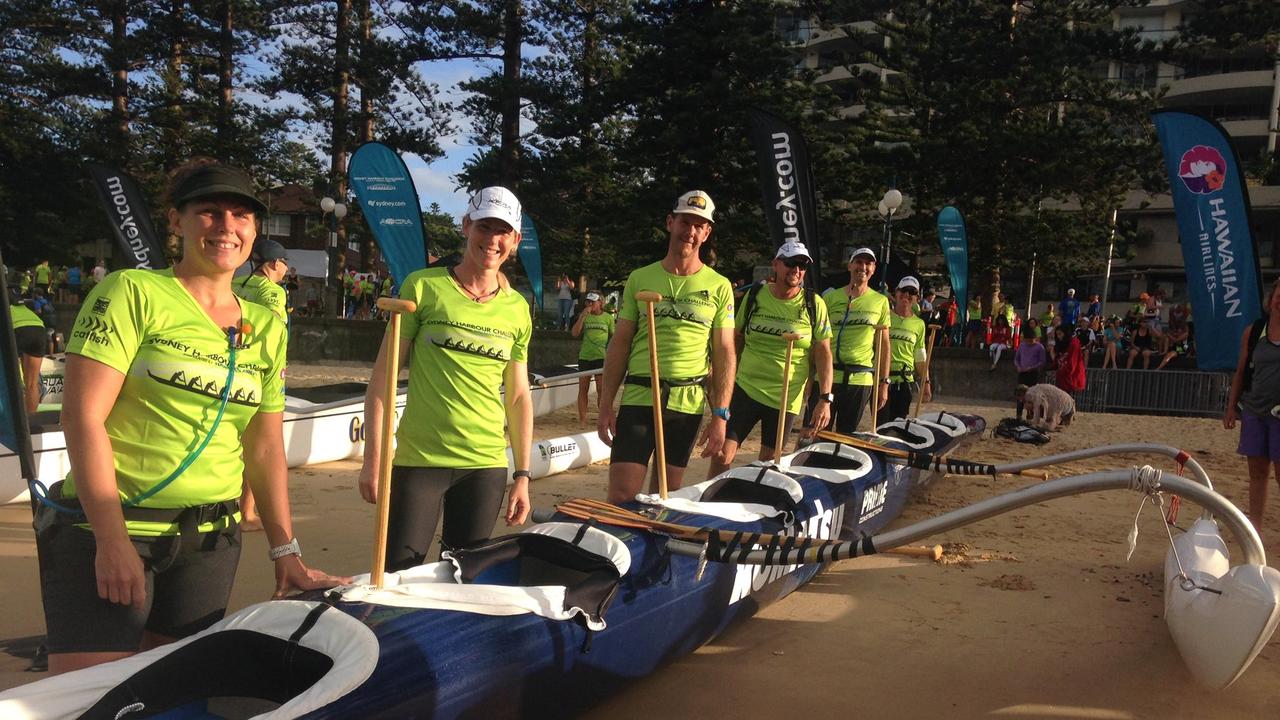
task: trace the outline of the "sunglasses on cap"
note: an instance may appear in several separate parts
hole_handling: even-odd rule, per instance
[[[801,256],[794,257],[788,257],[780,258],[781,262],[788,268],[795,268],[806,269],[810,263],[808,258]]]

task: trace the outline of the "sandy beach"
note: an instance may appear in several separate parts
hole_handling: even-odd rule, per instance
[[[1274,639],[1240,680],[1226,691],[1212,692],[1193,686],[1162,618],[1162,562],[1169,543],[1158,514],[1149,505],[1139,519],[1138,549],[1127,563],[1125,540],[1141,500],[1137,494],[1116,492],[1063,499],[1020,510],[934,538],[949,550],[941,563],[885,555],[842,561],[801,590],[738,626],[691,656],[675,661],[589,712],[586,717],[761,717],[786,714],[819,718],[865,715],[887,718],[1198,718],[1272,718],[1280,716],[1280,645]],[[1224,430],[1218,420],[1081,413],[1073,425],[1039,448],[987,435],[966,448],[965,457],[993,463],[1118,442],[1158,442],[1182,448],[1201,460],[1219,491],[1241,507],[1247,503],[1246,467],[1234,451],[1238,432]],[[355,489],[359,463],[344,461],[290,471],[295,530],[310,564],[338,574],[367,571],[372,551],[373,508],[360,500]],[[0,507],[0,647],[0,689],[42,678],[25,670],[44,629],[29,511],[24,504]],[[923,519],[1035,481],[1024,478],[948,477],[920,495],[897,524]],[[544,509],[569,496],[603,497],[608,465],[599,464],[532,483],[533,506]],[[262,534],[247,534],[231,610],[269,598],[273,581]],[[290,367],[291,385],[365,379],[368,370],[358,366]],[[1116,457],[1051,468],[1055,476],[1144,463],[1173,471],[1173,462],[1163,458]],[[944,397],[927,408],[982,415],[992,427],[1013,408]],[[536,421],[534,436],[548,438],[580,431],[573,409]],[[1272,510],[1263,529],[1268,551],[1280,554],[1280,514],[1273,485]],[[1200,510],[1184,502],[1177,523],[1185,528]],[[701,480],[707,466],[702,459],[690,465],[689,480]],[[754,459],[759,441],[747,441],[738,462]]]

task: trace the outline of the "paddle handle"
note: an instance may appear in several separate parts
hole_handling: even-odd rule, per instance
[[[654,309],[655,304],[662,301],[663,297],[660,293],[649,291],[638,291],[635,296],[637,301],[646,304],[648,346],[651,372],[650,379],[655,435],[655,463],[657,471],[660,498],[665,501],[668,497],[667,468],[665,458],[665,441],[662,414],[661,392]]]
[[[379,456],[375,538],[371,581],[375,588],[382,589],[388,535],[390,503],[389,499],[393,454],[396,402],[398,393],[400,317],[402,313],[416,313],[416,304],[412,301],[389,298],[378,298],[377,307],[390,313],[387,332],[385,338],[386,375],[383,391],[383,413],[381,427],[382,451]]]
[[[894,548],[883,552],[887,554],[893,554],[906,556],[927,558],[935,562],[941,559],[943,552],[941,545],[935,545],[931,546],[906,546]]]
[[[919,419],[923,402],[924,388],[928,385],[931,368],[931,358],[934,346],[937,331],[942,327],[936,324],[930,324],[928,327],[928,337],[926,347],[925,370],[925,376],[922,380],[920,395],[917,400],[914,416]]]
[[[793,332],[784,332],[781,337],[786,343],[785,359],[783,369],[781,397],[781,403],[778,414],[774,454],[775,462],[782,457],[785,440],[784,436],[786,415],[789,404],[789,383],[792,370],[791,366],[794,343],[802,337],[797,333]]]
[[[878,325],[874,327],[873,340],[873,353],[872,357],[873,367],[873,386],[869,401],[870,417],[870,426],[869,431],[875,433],[877,426],[877,419],[879,408],[879,397],[884,376],[881,370],[881,364],[883,353],[881,347],[882,332],[887,331],[887,326]]]

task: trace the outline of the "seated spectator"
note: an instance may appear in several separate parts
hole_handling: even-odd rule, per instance
[[[1107,321],[1102,335],[1104,347],[1104,354],[1102,368],[1107,368],[1109,363],[1111,368],[1118,368],[1117,359],[1119,352],[1127,352],[1128,348],[1127,338],[1121,328],[1117,319],[1113,317]]]
[[[991,343],[988,350],[992,360],[990,370],[994,371],[1004,350],[1008,349],[1012,339],[1012,331],[1007,317],[1002,313],[995,316],[992,331]]]
[[[1090,295],[1090,300],[1085,314],[1091,318],[1100,318],[1102,313],[1100,295],[1096,294]]]
[[[1178,328],[1170,328],[1166,335],[1169,341],[1168,349],[1164,354],[1157,370],[1163,369],[1171,360],[1181,357],[1194,357],[1195,351],[1193,329],[1189,324],[1185,323]]]
[[[1132,334],[1131,341],[1132,346],[1129,351],[1125,369],[1131,369],[1137,356],[1141,353],[1143,360],[1143,369],[1149,369],[1150,356],[1156,351],[1156,338],[1148,326],[1146,318],[1139,318],[1136,331]]]

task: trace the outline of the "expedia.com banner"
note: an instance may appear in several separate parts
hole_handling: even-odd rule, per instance
[[[952,206],[946,206],[938,214],[937,222],[940,244],[948,266],[952,291],[952,297],[957,304],[957,316],[959,324],[963,326],[967,320],[967,304],[968,300],[967,287],[968,264],[967,235],[963,218],[958,209]]]
[[[348,171],[350,184],[355,193],[367,223],[391,272],[397,286],[401,286],[407,275],[426,266],[427,256],[419,200],[411,175],[400,156],[385,144],[370,141],[357,149],[350,159]]]
[[[1193,114],[1175,111],[1161,111],[1153,114],[1168,172],[1187,276],[1187,286],[1195,322],[1197,366],[1207,370],[1228,370],[1235,369],[1242,333],[1261,313],[1259,268],[1250,225],[1248,196],[1240,164],[1225,132],[1215,121]]]
[[[160,269],[168,266],[163,246],[153,226],[145,199],[135,181],[125,173],[104,165],[89,163],[88,168],[94,186],[100,198],[118,244],[123,252],[124,263],[134,269]]]
[[[775,249],[790,240],[805,243],[813,261],[807,276],[810,284],[820,282],[822,276],[820,264],[821,254],[817,228],[815,193],[806,144],[802,135],[782,119],[758,109],[751,109],[750,114],[751,138],[757,159],[764,213],[769,223]]]

